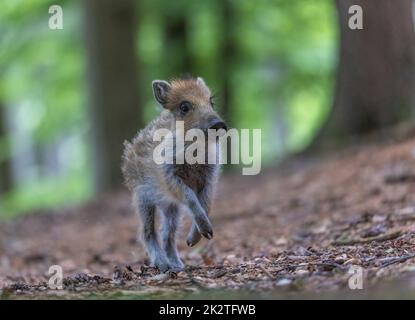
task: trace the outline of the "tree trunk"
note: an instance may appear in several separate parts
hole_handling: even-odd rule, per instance
[[[412,0],[336,0],[340,29],[340,55],[333,108],[326,124],[317,136],[314,145],[320,145],[328,143],[336,143],[371,132],[392,126],[411,116],[414,107],[415,75],[415,38],[412,11]],[[363,30],[351,30],[348,25],[349,18],[353,15],[348,13],[349,7],[356,4],[363,8]]]
[[[0,104],[0,139],[1,143],[0,166],[0,195],[8,192],[12,190],[13,186],[12,171],[11,157],[10,152],[9,142],[7,137],[8,133],[7,131],[5,111],[4,106]]]
[[[135,2],[131,0],[83,0],[85,11],[85,23],[87,62],[87,69],[89,85],[89,105],[92,136],[92,147],[95,191],[100,192],[120,187],[122,182],[120,164],[124,140],[132,138],[136,132],[142,125],[142,111],[139,98],[136,58],[135,52],[136,26]]]
[[[222,89],[219,94],[219,98],[221,114],[229,127],[233,127],[232,123],[233,117],[233,96],[232,76],[233,74],[237,48],[234,30],[235,20],[234,9],[231,0],[223,0],[221,3],[223,15],[223,24],[221,48],[222,49],[221,56],[221,65],[222,83],[221,85]],[[232,149],[231,146],[230,141],[228,141],[226,152],[227,163],[230,163]],[[224,165],[224,170],[230,170],[234,167],[230,165]]]
[[[195,70],[193,70],[192,60],[189,43],[188,34],[188,23],[184,12],[176,12],[175,14],[171,13],[164,14],[165,26],[165,30],[164,34],[165,42],[165,50],[164,48],[166,68],[168,74],[168,78],[173,78],[183,76],[198,76],[191,73]]]
[[[224,119],[228,122],[232,120],[232,83],[231,78],[233,71],[234,60],[236,56],[236,47],[235,42],[234,31],[233,27],[235,22],[234,19],[234,14],[231,0],[225,0],[222,2],[223,10],[223,29],[222,52],[221,56],[223,68],[222,69],[223,74],[222,95],[222,114]]]

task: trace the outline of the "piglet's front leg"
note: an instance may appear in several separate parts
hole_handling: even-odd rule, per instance
[[[195,222],[193,222],[191,226],[191,228],[188,234],[186,242],[188,246],[192,247],[198,243],[201,239],[202,237],[197,226]]]
[[[195,240],[198,236],[196,231],[209,240],[213,238],[213,229],[210,221],[208,217],[207,213],[200,203],[199,200],[195,194],[191,189],[187,187],[184,194],[186,200],[186,204],[187,204],[192,214],[193,220],[192,230],[195,230],[191,233],[195,235]]]
[[[176,196],[189,210],[196,228],[202,236],[210,240],[213,236],[213,231],[211,223],[208,217],[207,213],[201,204],[198,197],[195,193],[189,186],[185,184],[181,178],[177,176],[171,166],[165,166],[165,173],[166,180],[168,184],[172,191]]]
[[[209,184],[207,184],[198,195],[198,199],[201,205],[205,211],[208,216],[209,214],[210,208],[211,188]],[[187,237],[187,245],[191,247],[197,244],[201,239],[201,234],[199,231],[197,224],[193,222]]]

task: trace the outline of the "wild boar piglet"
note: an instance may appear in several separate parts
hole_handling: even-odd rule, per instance
[[[212,129],[222,133],[227,130],[226,124],[214,109],[212,94],[202,78],[187,78],[168,81],[156,80],[152,82],[154,96],[157,102],[163,107],[160,115],[139,132],[131,142],[125,142],[122,169],[126,184],[132,193],[134,204],[141,221],[139,233],[152,265],[164,272],[168,270],[181,270],[184,266],[176,249],[176,232],[178,228],[181,212],[188,211],[192,219],[192,225],[187,237],[187,245],[192,246],[198,243],[202,236],[208,239],[213,237],[212,225],[208,217],[211,204],[212,195],[218,179],[219,167],[219,158],[208,159],[208,154],[213,150],[219,154],[218,139],[209,139]],[[184,136],[192,129],[200,129],[206,139],[202,139],[205,160],[189,163],[184,155],[187,148],[194,143],[186,140],[179,145],[179,135]],[[173,162],[161,163],[153,158],[155,149],[160,146],[160,139],[154,139],[160,129],[167,129],[171,133],[170,137],[165,136],[165,141],[171,140]],[[160,238],[155,227],[156,212],[160,217]]]

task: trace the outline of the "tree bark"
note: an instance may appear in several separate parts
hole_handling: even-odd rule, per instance
[[[232,0],[224,0],[221,2],[223,18],[223,25],[221,47],[221,72],[222,76],[221,91],[219,94],[220,109],[222,117],[229,127],[233,127],[232,123],[233,117],[233,94],[232,77],[235,63],[235,59],[237,56],[237,48],[234,30],[235,20],[235,15]],[[230,163],[232,149],[229,139],[228,142],[226,151],[226,156],[228,164]],[[224,164],[224,170],[231,170],[233,166]]]
[[[392,126],[412,116],[415,97],[415,37],[412,12],[412,0],[336,0],[340,31],[340,50],[334,101],[332,111],[327,122],[318,135],[313,145],[333,144],[371,132]],[[351,16],[348,12],[349,7],[356,4],[363,8],[363,30],[351,30],[348,25]]]
[[[222,2],[223,10],[223,31],[222,50],[223,50],[221,55],[223,68],[222,69],[223,73],[222,96],[222,115],[224,119],[228,122],[232,120],[232,81],[231,77],[233,73],[234,60],[236,56],[236,48],[234,32],[234,27],[235,21],[234,13],[231,0],[225,0]]]
[[[188,37],[189,36],[188,31],[189,26],[184,12],[176,12],[175,14],[171,13],[164,14],[165,28],[164,26],[165,49],[164,51],[166,67],[169,78],[185,76],[198,76],[193,74],[193,66]]]
[[[7,131],[5,111],[4,106],[0,104],[0,141],[2,142],[1,147],[2,147],[0,159],[0,195],[8,192],[12,190],[13,186],[11,157],[9,143],[7,137],[8,133]]]
[[[136,132],[143,124],[137,75],[137,68],[135,51],[136,31],[135,1],[131,0],[84,0],[87,65],[87,70],[89,86],[89,106],[92,136],[92,152],[95,190],[99,192],[106,191],[120,187],[122,182],[120,167],[121,157],[124,140],[132,138]]]

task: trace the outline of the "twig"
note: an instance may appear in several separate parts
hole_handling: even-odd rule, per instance
[[[412,258],[415,258],[415,253],[413,254],[411,254],[404,256],[393,258],[392,258],[388,261],[384,263],[379,267],[382,268],[383,268],[391,265],[397,263],[401,263],[406,261]]]
[[[273,281],[277,279],[262,265],[259,266],[259,267],[263,273],[267,276],[272,280],[273,280]]]
[[[364,238],[359,238],[343,240],[335,241],[332,242],[332,245],[339,246],[349,245],[360,244],[369,243],[373,241],[377,241],[378,242],[390,240],[395,239],[402,235],[402,231],[397,231],[386,234],[372,237]]]
[[[310,265],[325,267],[331,267],[333,269],[337,268],[338,269],[342,271],[344,271],[348,270],[348,267],[343,266],[335,262],[320,262],[316,263],[310,263]]]
[[[212,274],[210,278],[215,279],[220,278],[228,273],[227,272],[226,270],[219,270],[217,271],[213,274]]]
[[[199,288],[199,289],[203,289],[204,287],[201,283],[194,278],[190,270],[185,269],[185,271],[188,277],[191,284]]]

